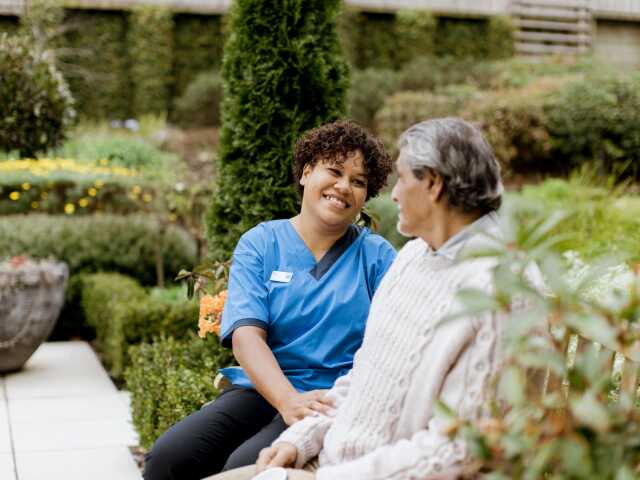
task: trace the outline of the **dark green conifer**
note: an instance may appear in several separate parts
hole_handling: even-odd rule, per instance
[[[207,217],[210,256],[215,259],[228,258],[241,234],[261,221],[292,216],[299,208],[292,177],[292,148],[295,141],[304,131],[341,117],[344,111],[347,82],[347,67],[342,59],[336,28],[336,18],[340,8],[340,0],[235,0],[230,19],[230,35],[226,44],[223,62],[224,99],[222,109],[222,125],[217,173],[217,185]]]

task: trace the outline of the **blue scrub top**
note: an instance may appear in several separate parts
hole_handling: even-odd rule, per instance
[[[227,299],[222,316],[221,335],[223,345],[231,347],[232,331],[242,326],[256,326],[266,330],[268,344],[286,377],[298,391],[330,388],[337,378],[350,370],[356,350],[360,347],[372,297],[382,278],[395,258],[396,252],[384,238],[371,232],[366,228],[351,226],[318,263],[289,220],[276,220],[262,223],[245,233],[237,245],[232,258]],[[254,387],[241,367],[231,367],[220,370],[235,386]]]

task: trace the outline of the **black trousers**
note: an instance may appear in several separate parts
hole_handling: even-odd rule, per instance
[[[203,407],[174,425],[158,438],[153,447],[146,457],[144,476],[144,480],[198,480],[221,471],[254,464],[261,449],[270,445],[287,427],[281,416],[256,390],[233,386],[221,393],[215,401]]]

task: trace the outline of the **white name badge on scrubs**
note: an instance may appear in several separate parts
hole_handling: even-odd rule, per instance
[[[293,274],[292,272],[274,271],[273,271],[270,278],[270,281],[285,283],[289,283],[291,279]]]

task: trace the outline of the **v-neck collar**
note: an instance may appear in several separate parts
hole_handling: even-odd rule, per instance
[[[301,246],[299,250],[303,250],[312,260],[314,265],[309,272],[316,280],[320,280],[323,276],[358,237],[360,233],[361,229],[355,225],[349,225],[345,234],[338,239],[322,257],[318,262],[304,241],[293,225],[290,220],[287,220],[290,229],[297,239]]]

